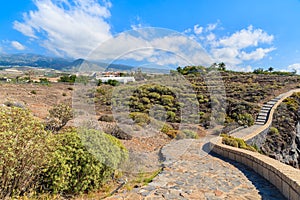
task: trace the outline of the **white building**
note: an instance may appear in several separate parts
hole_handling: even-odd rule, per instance
[[[135,82],[135,78],[133,77],[116,77],[110,76],[112,77],[98,77],[95,79],[100,80],[103,82],[107,82],[109,80],[115,80],[121,83],[126,84],[128,82]]]

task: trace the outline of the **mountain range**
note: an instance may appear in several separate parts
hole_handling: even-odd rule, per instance
[[[62,71],[77,71],[83,68],[88,69],[93,69],[99,71],[127,71],[127,72],[136,70],[138,67],[128,65],[120,64],[109,64],[102,62],[91,62],[81,58],[75,60],[63,58],[55,57],[50,57],[41,55],[31,54],[0,54],[0,67],[5,68],[18,67],[22,67],[26,66],[26,67],[49,68],[54,69]],[[159,69],[141,68],[143,72],[162,73],[169,73],[169,70],[165,69]]]

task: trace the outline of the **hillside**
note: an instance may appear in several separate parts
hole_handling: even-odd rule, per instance
[[[277,108],[275,112],[273,117],[272,126],[269,131],[267,136],[266,141],[262,149],[265,154],[271,157],[284,163],[292,166],[296,168],[300,168],[300,93],[295,93],[283,101]]]
[[[147,80],[143,79],[134,83],[114,86],[102,83],[94,88],[88,86],[82,93],[79,86],[68,83],[11,83],[0,83],[0,103],[4,106],[0,108],[14,107],[28,108],[34,115],[34,120],[45,123],[49,123],[49,110],[61,103],[67,104],[76,103],[78,97],[90,104],[95,102],[97,125],[101,126],[104,132],[119,139],[115,141],[121,149],[126,148],[129,154],[128,162],[123,163],[124,176],[129,180],[128,187],[140,187],[142,183],[133,182],[142,175],[135,172],[147,172],[143,175],[148,175],[158,171],[161,167],[161,149],[170,143],[172,139],[178,140],[188,138],[198,139],[204,136],[215,127],[220,128],[224,127],[222,132],[228,132],[236,127],[252,125],[261,105],[279,94],[299,86],[300,75],[279,75],[275,73],[258,74],[226,71],[218,71],[220,76],[211,76],[205,79],[210,71],[208,70],[201,73],[197,71],[191,71],[178,78],[173,72],[169,75],[162,74],[156,75],[142,74]],[[226,97],[224,101],[211,96],[214,92],[219,92],[220,88],[224,90]],[[214,104],[225,110],[222,115],[215,115],[212,109]],[[191,104],[198,107],[200,111],[186,109],[185,105]],[[124,112],[122,108],[117,107],[120,103],[129,107],[129,114]],[[74,125],[72,119],[61,131],[68,131],[68,127]],[[190,90],[185,89],[182,80],[191,86]],[[58,134],[54,131],[52,137],[61,137],[65,134]],[[276,149],[282,143],[274,142],[272,147]],[[107,182],[114,188],[119,183]],[[74,132],[68,132],[67,137],[73,137]],[[291,125],[298,120],[296,113]],[[76,109],[75,113],[81,116],[82,112]],[[100,196],[108,192],[99,192]],[[87,125],[95,127],[95,123]],[[163,85],[168,81],[168,87]],[[177,97],[178,92],[182,98]],[[76,97],[74,91],[78,92]],[[180,116],[184,112],[184,117]]]
[[[160,105],[160,107],[156,107],[158,116],[162,116],[161,113],[167,112],[166,120],[171,124],[183,122],[180,115],[182,110],[185,109],[184,104],[190,103],[199,107],[199,113],[194,113],[191,111],[189,115],[190,119],[199,119],[199,125],[204,128],[209,129],[219,125],[225,126],[223,132],[228,132],[240,126],[249,126],[253,124],[261,105],[279,94],[299,86],[300,77],[296,75],[292,76],[288,76],[273,74],[260,74],[222,71],[220,73],[222,80],[212,78],[208,81],[203,79],[205,77],[198,73],[189,73],[184,76],[185,80],[188,80],[191,85],[191,89],[196,94],[190,94],[182,88],[180,90],[180,82],[169,83],[171,87],[167,88],[158,84],[149,84],[128,86],[117,92],[120,96],[116,100],[114,104],[110,101],[114,87],[105,85],[99,86],[96,91],[95,100],[97,111],[97,115],[111,115],[111,106],[119,106],[118,102],[123,103],[129,106],[131,112],[139,112],[149,114],[153,105]],[[211,98],[211,92],[220,90],[220,86],[224,86],[226,98],[224,99]],[[220,116],[216,116],[211,120],[212,105],[219,107],[221,109],[225,109],[224,112],[220,112]],[[178,90],[183,94],[181,100],[175,95]],[[166,81],[169,76],[163,76],[157,79],[161,81]],[[122,93],[126,94],[126,92],[131,95],[122,95]],[[117,100],[122,97],[122,101]]]

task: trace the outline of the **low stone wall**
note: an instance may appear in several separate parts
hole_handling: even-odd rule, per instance
[[[212,151],[222,156],[236,161],[242,163],[252,169],[273,184],[287,199],[294,200],[300,200],[300,170],[280,162],[276,160],[256,152],[252,152],[247,150],[237,148],[222,144],[222,137],[218,137],[210,140],[210,147]],[[241,133],[234,133],[233,136],[242,136],[241,138],[249,143],[253,143],[257,140],[261,140],[267,132],[272,123],[273,114],[278,105],[286,98],[290,96],[295,92],[300,92],[300,89],[295,89],[283,94],[279,95],[278,101],[274,105],[270,111],[267,121],[265,124],[254,129],[249,133],[245,130],[241,130]],[[245,136],[242,132],[247,133]]]
[[[273,159],[258,153],[225,145],[221,143],[222,138],[217,138],[213,139],[210,143],[212,151],[222,156],[238,162],[242,163],[252,169],[274,185],[274,186],[278,188],[281,193],[288,199],[293,200],[300,200],[300,170],[299,170]]]
[[[247,140],[246,141],[247,144],[251,145],[255,145],[259,148],[261,148],[263,144],[264,144],[268,133],[271,126],[271,124],[268,125],[264,127],[266,128],[260,132],[260,133],[253,137]]]

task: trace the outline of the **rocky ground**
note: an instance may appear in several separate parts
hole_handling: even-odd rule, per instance
[[[276,109],[273,117],[272,126],[269,131],[264,145],[263,145],[262,149],[265,154],[271,157],[284,163],[292,166],[296,168],[300,168],[300,93],[295,93],[290,97],[285,99]]]
[[[160,134],[144,138],[134,137],[130,140],[122,140],[122,142],[129,150],[132,162],[132,165],[127,167],[127,172],[134,168],[133,173],[140,171],[154,171],[163,165],[164,169],[151,183],[146,186],[129,191],[122,189],[118,194],[107,199],[283,199],[279,192],[271,185],[252,171],[244,166],[227,160],[222,160],[214,155],[203,153],[201,150],[203,146],[203,141],[190,142],[194,140],[187,140],[189,143],[175,143],[174,147],[170,139],[163,134]],[[1,84],[0,91],[0,105],[8,102],[19,103],[30,109],[38,118],[45,119],[50,108],[54,105],[63,102],[72,103],[72,85],[58,83],[49,85],[29,84],[16,85],[14,84]],[[247,87],[243,93],[243,89],[239,91],[245,95],[252,92]],[[234,98],[239,95],[237,93],[228,95],[229,98]],[[298,80],[293,80],[290,86],[293,88]],[[246,82],[250,82],[249,77],[245,77]],[[264,98],[260,94],[256,94],[260,98]],[[283,87],[281,88],[288,91],[288,88]],[[180,149],[180,144],[185,150]],[[251,77],[253,83],[255,78]],[[271,91],[274,88],[267,88]],[[248,101],[253,101],[252,97]],[[260,92],[265,94],[265,91]],[[232,81],[235,80],[233,76]],[[242,80],[241,78],[236,80]]]
[[[33,114],[39,118],[43,119],[47,117],[49,109],[56,104],[64,102],[71,103],[72,92],[73,86],[68,84],[58,83],[51,83],[50,85],[32,84],[9,84],[5,83],[0,85],[0,104],[9,103],[14,103],[20,105],[29,109],[33,112]]]
[[[172,145],[168,145],[163,148],[162,152],[165,159],[163,171],[149,184],[140,188],[134,188],[132,191],[122,190],[117,194],[106,199],[112,200],[125,199],[175,199],[198,199],[235,199],[253,200],[256,199],[268,199],[279,200],[284,198],[277,189],[250,169],[242,165],[223,158],[222,159],[215,155],[207,154],[203,149],[203,140],[182,140],[179,145],[177,142]],[[183,147],[187,147],[185,150],[178,154],[178,146]],[[168,150],[163,149],[168,148]]]

